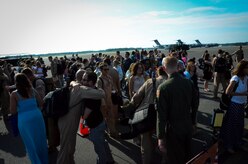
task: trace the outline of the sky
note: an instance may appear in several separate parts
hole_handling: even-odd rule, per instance
[[[195,39],[199,39],[203,43],[221,43],[244,42],[248,42],[248,6],[246,0],[145,0],[0,0],[0,54],[9,54],[22,53],[35,54],[61,52],[71,52],[91,50],[102,50],[110,48],[141,47],[151,47],[156,44],[152,40],[157,39],[163,44],[174,44],[178,38],[188,44],[193,44]]]

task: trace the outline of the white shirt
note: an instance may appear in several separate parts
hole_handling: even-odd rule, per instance
[[[245,75],[244,80],[242,80],[236,75],[235,75],[231,78],[230,83],[233,81],[238,82],[239,82],[238,86],[235,92],[235,93],[239,93],[246,92],[247,90],[247,84],[248,76],[246,76]],[[233,96],[231,100],[231,101],[239,104],[243,104],[247,103],[247,96]]]
[[[145,82],[145,79],[143,75],[141,76],[134,76],[133,91],[134,92],[136,93],[139,89]]]

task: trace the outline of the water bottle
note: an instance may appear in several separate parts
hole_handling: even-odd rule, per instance
[[[88,136],[90,133],[90,128],[86,125],[85,124],[85,120],[82,118],[81,117],[80,124],[80,134],[83,138],[88,137]]]

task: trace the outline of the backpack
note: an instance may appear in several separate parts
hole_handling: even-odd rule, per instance
[[[198,68],[200,69],[204,69],[204,59],[203,58],[199,58],[198,61],[199,65]]]
[[[225,73],[227,68],[227,64],[226,59],[222,58],[223,57],[218,57],[216,60],[215,67],[214,65],[215,70],[213,71],[220,73]]]
[[[207,63],[205,64],[204,65],[203,71],[206,72],[211,72],[212,70],[212,65]]]
[[[54,91],[49,92],[44,98],[43,112],[44,116],[48,117],[57,118],[58,118],[67,114],[69,110],[70,94],[70,88],[68,87],[62,87],[64,88],[59,88]]]

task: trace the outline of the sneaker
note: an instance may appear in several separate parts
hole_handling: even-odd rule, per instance
[[[208,92],[211,91],[207,88],[208,89],[204,89],[205,92]]]

